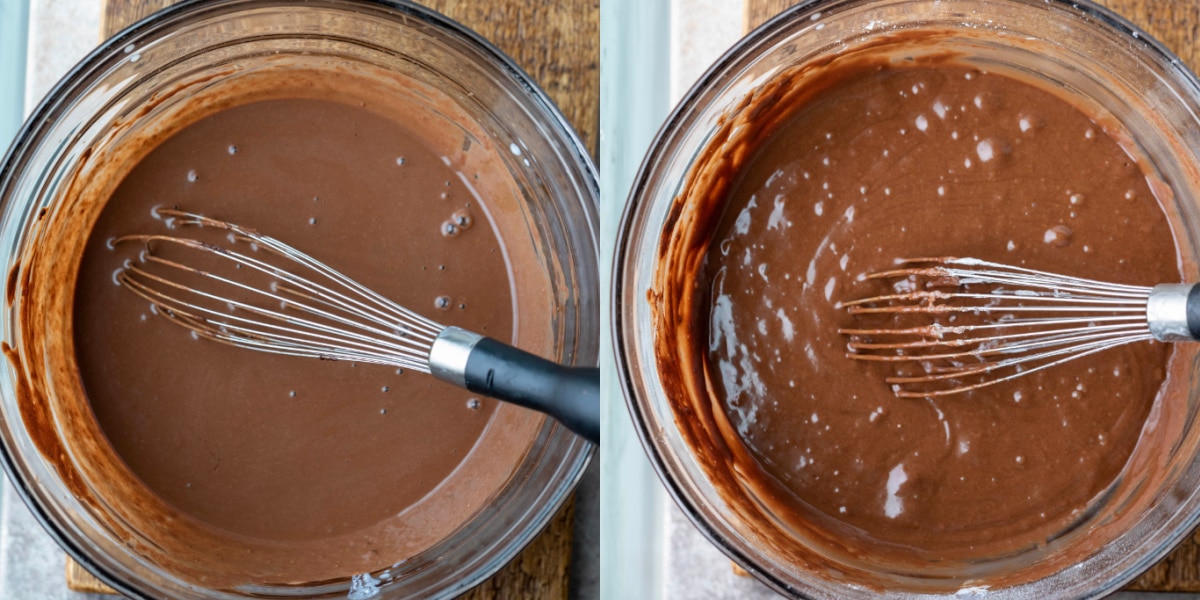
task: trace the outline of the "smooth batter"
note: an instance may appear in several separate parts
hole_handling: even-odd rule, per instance
[[[741,170],[712,177],[722,206],[697,266],[695,308],[682,315],[719,425],[737,469],[785,525],[823,530],[851,554],[900,557],[925,564],[994,558],[1046,543],[1089,516],[1089,511],[1117,479],[1137,442],[1163,380],[1169,349],[1158,342],[1127,346],[971,394],[927,400],[897,400],[884,380],[894,367],[850,361],[839,328],[856,324],[836,303],[889,291],[859,275],[889,268],[900,257],[969,256],[1101,280],[1144,285],[1180,281],[1177,253],[1169,226],[1139,164],[1094,119],[1056,95],[1009,77],[963,66],[948,58],[907,63],[882,59],[858,60],[814,78],[799,99],[766,95],[755,100],[797,103],[783,118],[776,111],[737,132],[765,131]]]
[[[188,126],[152,151],[125,178],[103,210],[85,250],[75,296],[75,340],[79,370],[95,417],[118,455],[152,491],[190,517],[240,537],[275,542],[309,542],[360,535],[426,499],[469,456],[495,409],[495,403],[422,375],[379,366],[268,355],[192,338],[186,330],[154,315],[148,303],[114,283],[113,272],[143,249],[137,244],[109,245],[112,237],[136,233],[199,234],[194,230],[171,231],[154,214],[155,207],[175,207],[254,227],[313,256],[384,295],[437,320],[505,339],[513,337],[516,305],[505,252],[468,179],[401,124],[360,107],[330,100],[297,98],[261,101],[220,111]],[[318,559],[326,570],[377,568],[404,558],[375,546],[327,544]],[[488,501],[478,490],[444,503],[441,520],[465,519]],[[510,473],[515,467],[502,452],[497,457],[475,456],[475,467]],[[419,551],[420,536],[407,539]]]

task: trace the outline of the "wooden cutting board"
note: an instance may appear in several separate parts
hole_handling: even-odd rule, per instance
[[[597,153],[599,118],[599,0],[416,0],[474,29],[509,55],[536,80],[563,112],[594,157]],[[555,517],[544,532],[504,569],[462,597],[469,600],[541,599],[564,600],[567,596],[574,509],[573,498]],[[106,0],[102,33],[106,37],[177,0]],[[66,572],[68,586],[77,591],[115,593],[68,557]]]
[[[1097,0],[1098,3],[1122,15],[1167,46],[1194,72],[1200,71],[1200,2],[1193,0]],[[1162,561],[1128,586],[1128,590],[1176,592],[1200,592],[1200,530],[1197,530]],[[749,31],[798,2],[797,0],[746,0],[744,29]]]

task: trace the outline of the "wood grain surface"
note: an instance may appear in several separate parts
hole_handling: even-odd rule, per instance
[[[1102,5],[1123,16],[1158,40],[1175,53],[1194,72],[1200,71],[1200,0],[1096,0]],[[1161,562],[1130,584],[1127,589],[1142,591],[1200,592],[1200,530],[1196,530]],[[799,2],[796,0],[745,0],[744,30],[748,32],[784,10]]]
[[[503,50],[534,78],[563,112],[594,157],[598,150],[599,112],[599,0],[416,0],[471,28]],[[462,597],[467,600],[565,599],[567,595],[574,510],[573,498],[555,517],[543,533],[504,569]],[[175,0],[107,0],[101,31],[108,36],[163,7],[173,4]],[[115,593],[68,558],[67,581],[72,590]]]
[[[468,26],[496,45],[511,57],[534,78],[563,112],[595,157],[598,149],[599,113],[599,0],[415,0]],[[178,0],[106,0],[103,29],[106,36]]]

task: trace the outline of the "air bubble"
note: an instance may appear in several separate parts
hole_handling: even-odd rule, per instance
[[[469,229],[473,224],[473,218],[469,211],[463,209],[452,213],[451,220],[463,230]]]
[[[403,157],[397,157],[395,161],[398,166],[402,166],[406,164],[406,159]]]
[[[386,393],[387,392],[389,391],[389,387],[385,385],[386,386],[382,386],[381,391]]]
[[[438,296],[434,302],[435,308],[442,310],[448,310],[451,306],[452,302],[450,296]]]
[[[447,220],[441,226],[441,234],[445,237],[455,237],[459,235],[461,229],[453,221]]]
[[[235,145],[229,145],[227,149],[228,154],[233,155],[237,154],[238,150],[237,146]]]
[[[308,222],[310,225],[314,225],[317,223],[317,219],[314,217],[313,217],[309,219]]]
[[[199,178],[197,173],[194,169],[188,171],[187,176],[187,182],[196,182]]]
[[[474,410],[478,410],[481,408],[482,404],[480,400],[476,398],[472,398],[467,400],[466,404],[469,409]]]
[[[289,397],[293,397],[293,398],[297,396],[297,392],[293,390],[291,391],[289,391]]]
[[[387,410],[385,409],[380,409],[380,413],[381,415],[385,415],[387,414]]]
[[[1064,247],[1070,244],[1073,233],[1071,229],[1064,225],[1057,225],[1047,230],[1044,235],[1043,242],[1058,247]]]

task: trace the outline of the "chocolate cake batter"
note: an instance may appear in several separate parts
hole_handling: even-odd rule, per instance
[[[135,233],[167,233],[167,226],[155,217],[154,207],[169,206],[230,220],[268,232],[406,306],[477,331],[512,337],[513,303],[504,254],[484,216],[481,225],[448,237],[442,229],[456,212],[484,215],[470,190],[452,169],[398,124],[360,108],[322,100],[292,99],[259,102],[215,113],[180,132],[143,159],[117,189],[93,231],[82,265],[76,295],[76,345],[81,376],[96,416],[115,449],[143,481],[166,500],[200,520],[245,536],[281,540],[321,538],[355,531],[400,512],[432,491],[467,456],[490,416],[495,401],[482,400],[469,409],[470,394],[421,375],[377,366],[271,356],[193,339],[186,330],[155,316],[147,303],[114,283],[113,272],[143,249],[136,244],[110,245],[113,237]],[[438,298],[451,298],[442,311],[435,308]],[[196,236],[195,229],[175,231],[175,235]]]
[[[870,52],[794,84],[784,78],[737,108],[737,125],[723,124],[711,147],[734,158],[709,161],[705,172],[693,172],[683,197],[693,205],[679,213],[680,222],[699,223],[683,244],[667,249],[658,281],[690,281],[680,274],[692,269],[696,288],[659,287],[650,294],[652,303],[682,298],[683,314],[662,315],[680,326],[680,338],[660,334],[659,341],[689,346],[697,358],[684,360],[681,377],[665,377],[686,432],[721,431],[723,441],[696,441],[700,452],[735,463],[736,489],[751,489],[779,526],[877,564],[907,563],[917,570],[994,558],[1044,544],[1087,519],[1120,475],[1140,435],[1164,379],[1169,347],[1155,342],[1126,346],[963,396],[900,401],[884,381],[893,365],[851,361],[838,328],[857,324],[837,303],[890,291],[861,275],[890,268],[900,257],[969,256],[1106,281],[1147,285],[1181,280],[1172,232],[1141,167],[1113,137],[1121,132],[1048,91],[1012,77],[963,65],[950,56],[901,62]]]

